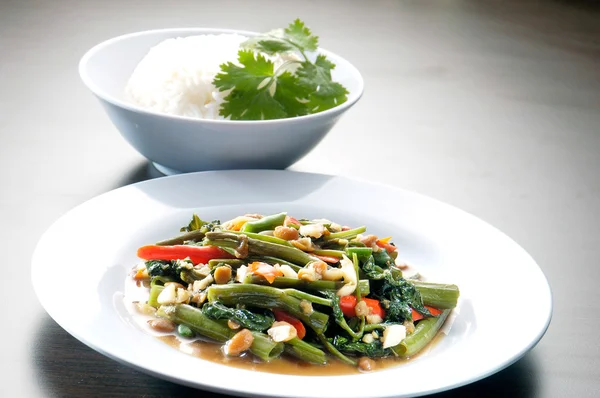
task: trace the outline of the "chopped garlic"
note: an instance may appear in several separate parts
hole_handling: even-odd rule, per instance
[[[345,284],[337,291],[337,295],[341,297],[346,296],[352,294],[355,290],[357,286],[357,280],[356,271],[353,263],[345,254],[340,262],[344,280]]]
[[[245,278],[248,273],[248,267],[245,265],[241,265],[237,270],[235,280],[238,282],[243,283]]]
[[[383,322],[383,319],[377,314],[370,314],[366,316],[366,320],[368,324],[378,324]]]
[[[240,324],[230,319],[229,319],[227,323],[228,327],[233,330],[236,330],[240,328],[241,326]]]
[[[327,230],[323,224],[309,224],[305,225],[302,225],[299,230],[299,231],[302,236],[311,237],[317,239],[321,237]]]
[[[321,218],[319,219],[315,219],[311,220],[311,223],[316,224],[331,224],[331,221],[327,219]]]
[[[200,293],[197,293],[193,294],[190,300],[190,302],[192,302],[198,304],[198,305],[204,303],[206,300],[207,296],[208,295],[204,292]]]
[[[310,301],[303,299],[300,303],[299,305],[302,311],[305,315],[311,315],[314,311],[312,304]]]
[[[315,250],[315,249],[314,245],[312,241],[309,237],[305,237],[300,239],[289,241],[292,245],[301,250],[307,252],[311,252]]]
[[[384,329],[382,341],[383,341],[383,349],[393,347],[397,345],[406,338],[406,327],[402,325],[390,325]]]
[[[177,295],[176,286],[175,284],[171,284],[166,286],[165,286],[161,293],[159,294],[157,298],[157,302],[162,305],[165,304],[172,304],[176,303]]]
[[[374,339],[374,338],[372,334],[365,334],[362,339],[363,342],[367,344],[369,344],[373,343]]]
[[[199,290],[203,290],[207,288],[208,286],[214,282],[214,279],[212,275],[209,275],[204,278],[205,279],[200,280],[200,283],[198,284]]]
[[[298,278],[304,280],[311,282],[316,281],[317,279],[317,274],[315,270],[309,266],[304,268],[300,269],[298,273]]]
[[[197,272],[201,275],[206,276],[210,274],[211,268],[206,264],[205,264],[197,268]]]
[[[334,222],[330,223],[329,229],[334,232],[338,232],[342,231],[342,226],[336,223],[332,223]]]
[[[362,300],[356,304],[355,309],[356,316],[360,317],[369,315],[370,309],[367,305],[365,301]]]
[[[323,275],[327,269],[327,264],[324,262],[319,260],[310,263],[298,272],[298,278],[303,280],[312,281],[319,280],[323,279]]]
[[[285,264],[281,265],[279,265],[279,269],[283,274],[283,276],[289,278],[298,279],[298,275],[289,265]]]
[[[287,322],[280,321],[282,322],[274,322],[272,326],[266,331],[273,341],[278,342],[286,342],[296,337],[297,336],[297,332],[294,326],[293,326]]]
[[[341,268],[329,267],[324,271],[322,275],[322,279],[330,281],[335,281],[342,280],[344,277],[344,273]]]
[[[182,288],[178,288],[177,291],[176,299],[176,303],[189,303],[191,297],[191,293],[188,291]]]

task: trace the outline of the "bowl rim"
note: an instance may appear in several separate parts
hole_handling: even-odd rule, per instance
[[[253,36],[260,34],[259,32],[224,28],[197,27],[187,28],[169,28],[153,29],[128,33],[111,38],[98,43],[86,51],[79,61],[78,69],[80,77],[89,90],[98,97],[107,102],[130,111],[174,120],[219,125],[241,126],[246,124],[257,125],[262,124],[287,123],[328,117],[345,111],[355,104],[362,96],[364,92],[364,81],[361,73],[351,62],[337,54],[320,47],[317,52],[345,61],[353,76],[357,77],[358,88],[354,97],[339,105],[324,111],[313,114],[280,119],[254,120],[206,119],[164,113],[148,109],[126,101],[109,94],[93,81],[87,70],[87,65],[90,59],[99,51],[117,42],[140,36],[148,36],[160,33],[172,33],[181,32],[182,37],[198,34],[235,34]]]

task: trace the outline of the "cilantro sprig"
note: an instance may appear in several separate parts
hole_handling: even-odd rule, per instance
[[[321,112],[339,105],[346,101],[348,92],[341,84],[333,81],[331,75],[335,65],[322,54],[318,54],[313,62],[308,55],[318,50],[318,39],[303,22],[298,19],[284,29],[279,29],[251,38],[244,43],[244,48],[238,52],[238,64],[231,62],[221,65],[221,72],[215,76],[214,84],[221,91],[231,90],[221,105],[220,114],[233,120],[256,120],[288,118]],[[298,55],[277,68],[264,54],[271,56],[282,53],[293,53]]]

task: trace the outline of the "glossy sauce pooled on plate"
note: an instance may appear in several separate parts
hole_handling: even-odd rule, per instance
[[[291,358],[282,358],[267,362],[257,361],[250,355],[245,355],[238,357],[231,357],[224,355],[221,345],[199,339],[194,341],[185,341],[174,335],[157,336],[159,340],[184,353],[205,360],[220,364],[248,370],[279,374],[306,376],[335,376],[362,373],[359,369],[335,359],[331,360],[325,365],[316,365],[307,363]],[[391,357],[375,360],[375,371],[389,368],[400,365],[423,355],[440,341],[444,333],[440,332],[424,350],[414,357],[406,359]]]

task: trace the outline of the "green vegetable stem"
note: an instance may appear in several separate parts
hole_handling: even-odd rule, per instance
[[[313,261],[319,260],[297,248],[248,237],[247,238],[248,251],[250,255],[259,256],[267,256],[280,258],[298,265],[303,266]],[[244,235],[226,232],[210,232],[206,234],[205,244],[216,246],[223,248],[236,248],[244,239]]]
[[[451,310],[445,310],[437,317],[427,318],[420,320],[417,324],[414,332],[406,337],[400,344],[391,349],[398,355],[404,357],[409,357],[415,354],[421,350],[430,342],[431,342],[447,318]]]
[[[280,265],[285,265],[283,264],[290,266],[294,271],[298,272],[302,267],[300,266],[285,260],[279,258],[268,256],[251,256],[247,258],[248,263],[256,261],[260,262],[264,262],[271,265],[279,264]]]
[[[285,347],[284,351],[288,354],[306,362],[322,365],[327,363],[326,355],[323,351],[304,341],[299,339],[296,337],[285,343]]]
[[[245,235],[249,238],[251,238],[263,241],[282,245],[292,247],[294,247],[290,242],[273,236],[250,232],[234,231],[227,230],[226,232],[241,235]]]
[[[366,226],[362,226],[356,228],[345,231],[343,231],[332,233],[322,238],[326,241],[337,239],[351,239],[355,237],[359,234],[363,234],[366,230]]]
[[[260,276],[256,275],[249,275],[245,278],[244,283],[267,285],[278,288],[291,288],[301,290],[306,290],[314,292],[320,292],[326,290],[338,290],[345,285],[342,281],[330,281],[324,280],[308,281],[296,278],[276,277],[271,285],[267,280]],[[363,278],[359,283],[360,290],[363,295],[368,295],[370,290],[369,281]]]
[[[268,312],[261,314],[255,313],[245,309],[236,309],[227,307],[218,302],[205,304],[202,308],[202,312],[209,317],[215,320],[232,320],[234,321],[243,327],[253,331],[263,331],[268,329],[273,323],[275,319],[272,313]]]
[[[163,291],[164,287],[163,285],[155,284],[151,286],[148,302],[149,305],[157,309],[160,305],[157,300],[159,295]]]
[[[456,307],[460,293],[458,287],[453,284],[445,284],[417,281],[411,281],[411,282],[419,292],[424,304],[439,309],[451,309]]]
[[[301,300],[288,294],[284,291],[273,287],[247,284],[228,284],[226,285],[212,285],[207,290],[207,296],[210,303],[219,302],[228,306],[233,306],[241,304],[267,309],[279,308],[302,321],[318,333],[322,333],[325,329],[329,319],[328,315],[318,311],[314,311],[308,315],[303,312],[300,305]]]
[[[236,269],[245,264],[245,261],[238,259],[211,259],[213,260],[209,260],[208,264],[211,269],[218,267],[216,266],[225,265],[229,265],[231,268]]]
[[[164,305],[159,308],[157,312],[158,316],[168,319],[176,323],[186,325],[193,331],[198,334],[212,339],[223,344],[237,333],[235,331],[220,323],[209,318],[199,309],[186,304],[177,304],[175,305]],[[249,351],[259,358],[267,362],[279,357],[284,349],[284,344],[275,342],[265,335],[258,332],[252,332],[254,339]]]
[[[157,316],[166,318],[178,324],[185,324],[196,333],[214,340],[218,342],[225,342],[233,335],[231,329],[226,326],[211,319],[202,313],[200,309],[184,304],[177,304],[175,305],[166,305],[160,306],[157,312]]]
[[[182,244],[187,241],[201,241],[205,235],[205,231],[201,230],[194,230],[172,238],[160,241],[155,244],[158,246],[163,246],[178,245]]]
[[[244,232],[258,233],[267,230],[271,230],[278,226],[282,226],[288,213],[283,212],[277,214],[266,216],[260,219],[253,221],[249,221],[244,224],[241,231]]]

